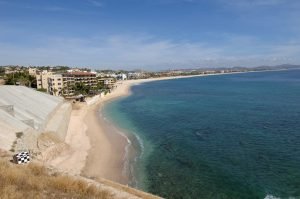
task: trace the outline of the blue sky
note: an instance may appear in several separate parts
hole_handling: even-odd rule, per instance
[[[137,69],[141,68],[151,70],[164,69],[205,67],[238,66],[275,65],[285,63],[300,64],[300,1],[296,0],[25,0],[0,0],[0,65],[12,64],[27,65],[55,65],[88,66],[94,68]]]

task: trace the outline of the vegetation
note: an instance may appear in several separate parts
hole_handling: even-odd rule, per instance
[[[5,75],[5,68],[4,67],[0,67],[0,77]]]
[[[44,88],[41,88],[37,89],[37,91],[44,92],[46,93],[47,91],[48,90]]]
[[[64,176],[55,174],[49,175],[45,167],[32,163],[28,165],[15,165],[0,159],[0,198],[5,199],[33,198],[75,198],[92,198],[107,199],[112,198],[112,195],[106,191],[99,189],[94,185],[90,185],[86,182],[82,180],[75,179],[68,176]]]
[[[74,83],[76,84],[72,86],[68,85],[66,89],[65,90],[69,89],[71,86],[73,90],[74,90],[74,94],[77,95],[81,94],[84,95],[94,95],[99,93],[99,91],[106,90],[108,89],[106,88],[105,88],[104,84],[100,82],[98,83],[97,83],[96,87],[92,87],[84,84],[85,83],[80,82],[78,83]]]
[[[36,77],[31,76],[28,72],[17,72],[15,73],[7,74],[5,80],[6,80],[5,84],[8,85],[20,85],[35,88],[37,87],[36,82]]]
[[[73,87],[75,95],[79,95],[80,94],[84,95],[88,95],[91,89],[91,88],[90,86],[86,86],[84,83],[80,82],[81,83],[75,83],[74,87]]]
[[[53,67],[52,70],[54,72],[65,72],[71,68],[67,66],[55,66],[57,67]]]
[[[137,189],[134,189],[130,187],[111,181],[104,179],[95,179],[96,181],[106,185],[108,186],[124,192],[134,195],[134,196],[139,197],[145,199],[161,199],[160,197],[153,195],[149,193],[146,193]]]

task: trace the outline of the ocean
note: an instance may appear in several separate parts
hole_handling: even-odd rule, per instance
[[[300,198],[300,70],[292,70],[290,71],[279,71],[221,75],[159,81],[146,83],[132,87],[132,95],[111,102],[103,109],[104,115],[129,136],[137,153],[135,159],[130,162],[131,173],[134,177],[131,185],[166,198],[214,198],[254,199],[275,198]]]

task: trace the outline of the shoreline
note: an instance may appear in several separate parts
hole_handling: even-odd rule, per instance
[[[130,139],[127,134],[117,127],[113,121],[108,121],[102,113],[103,107],[108,103],[121,97],[125,97],[131,95],[131,87],[137,85],[149,82],[167,80],[208,76],[215,75],[225,75],[245,73],[250,73],[248,72],[235,72],[233,73],[203,74],[199,75],[165,77],[157,78],[120,81],[116,83],[117,87],[110,93],[96,100],[94,104],[90,105],[80,105],[79,110],[72,110],[72,112],[67,135],[65,141],[70,147],[72,152],[64,152],[54,161],[56,167],[59,167],[63,170],[72,174],[85,176],[89,178],[103,178],[127,185],[130,183],[131,174],[129,166],[130,162],[129,158],[132,158],[129,151],[135,149],[129,149],[132,144]],[[267,71],[251,71],[254,72],[269,72]],[[129,171],[130,172],[124,172],[124,168]]]
[[[122,184],[127,184],[128,180],[127,175],[122,175],[123,165],[125,153],[125,148],[127,144],[125,137],[121,136],[114,127],[107,122],[103,115],[100,114],[102,108],[104,104],[101,101],[88,108],[88,112],[84,120],[84,121],[88,127],[86,133],[90,141],[91,146],[87,153],[86,161],[85,166],[81,169],[81,174],[90,178],[103,178],[121,183]]]
[[[133,146],[132,142],[138,140],[132,140],[135,135],[131,135],[123,130],[118,128],[114,123],[114,121],[110,121],[106,119],[102,112],[105,105],[110,102],[119,99],[119,98],[129,96],[131,93],[131,87],[137,85],[149,82],[158,81],[177,79],[199,77],[213,75],[223,75],[221,74],[204,74],[202,75],[178,76],[144,79],[120,81],[116,83],[116,88],[112,90],[112,92],[100,98],[92,105],[86,105],[88,108],[86,115],[83,120],[87,127],[87,129],[85,133],[89,139],[91,147],[87,151],[87,155],[85,159],[86,164],[81,170],[81,175],[91,178],[103,178],[117,182],[126,185],[134,185],[135,188],[140,182],[137,181],[132,170],[131,164],[135,163],[138,152]]]

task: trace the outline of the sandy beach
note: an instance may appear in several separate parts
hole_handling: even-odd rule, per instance
[[[95,104],[87,107],[87,114],[86,114],[83,122],[86,124],[87,128],[86,134],[89,138],[91,147],[87,152],[86,162],[85,166],[81,169],[81,174],[90,178],[103,178],[107,179],[124,184],[128,184],[130,179],[130,174],[124,170],[126,162],[128,155],[125,150],[129,143],[130,142],[126,136],[118,130],[115,126],[105,119],[101,112],[104,105],[108,102],[119,97],[126,96],[130,94],[130,87],[133,85],[139,84],[150,80],[130,80],[128,81],[123,81],[116,84],[117,87],[110,93],[106,95],[101,97]]]
[[[159,78],[121,81],[116,83],[116,86],[111,93],[101,97],[97,96],[92,99],[87,99],[88,102],[94,101],[91,103],[79,103],[73,104],[73,109],[71,115],[67,134],[64,142],[69,146],[64,148],[64,150],[56,157],[48,161],[49,164],[63,171],[73,175],[82,175],[91,178],[104,178],[124,184],[128,184],[129,174],[124,171],[124,165],[126,161],[127,155],[125,150],[129,143],[128,138],[102,116],[101,110],[106,103],[117,98],[129,95],[131,86],[147,82],[167,79],[182,78],[184,77],[171,77],[167,78]]]
[[[68,150],[61,153],[61,155],[52,161],[51,165],[55,166],[69,173],[77,175],[82,175],[91,178],[103,178],[124,184],[129,184],[129,173],[124,172],[124,168],[127,156],[126,155],[126,146],[128,146],[129,142],[128,138],[102,116],[101,110],[106,103],[112,100],[129,95],[131,86],[147,82],[153,81],[203,76],[205,75],[198,75],[196,76],[189,76],[169,77],[146,79],[121,81],[117,82],[116,85],[112,92],[104,96],[97,96],[92,99],[87,99],[87,103],[83,103],[74,105],[69,124],[67,135],[65,141],[69,146]]]

